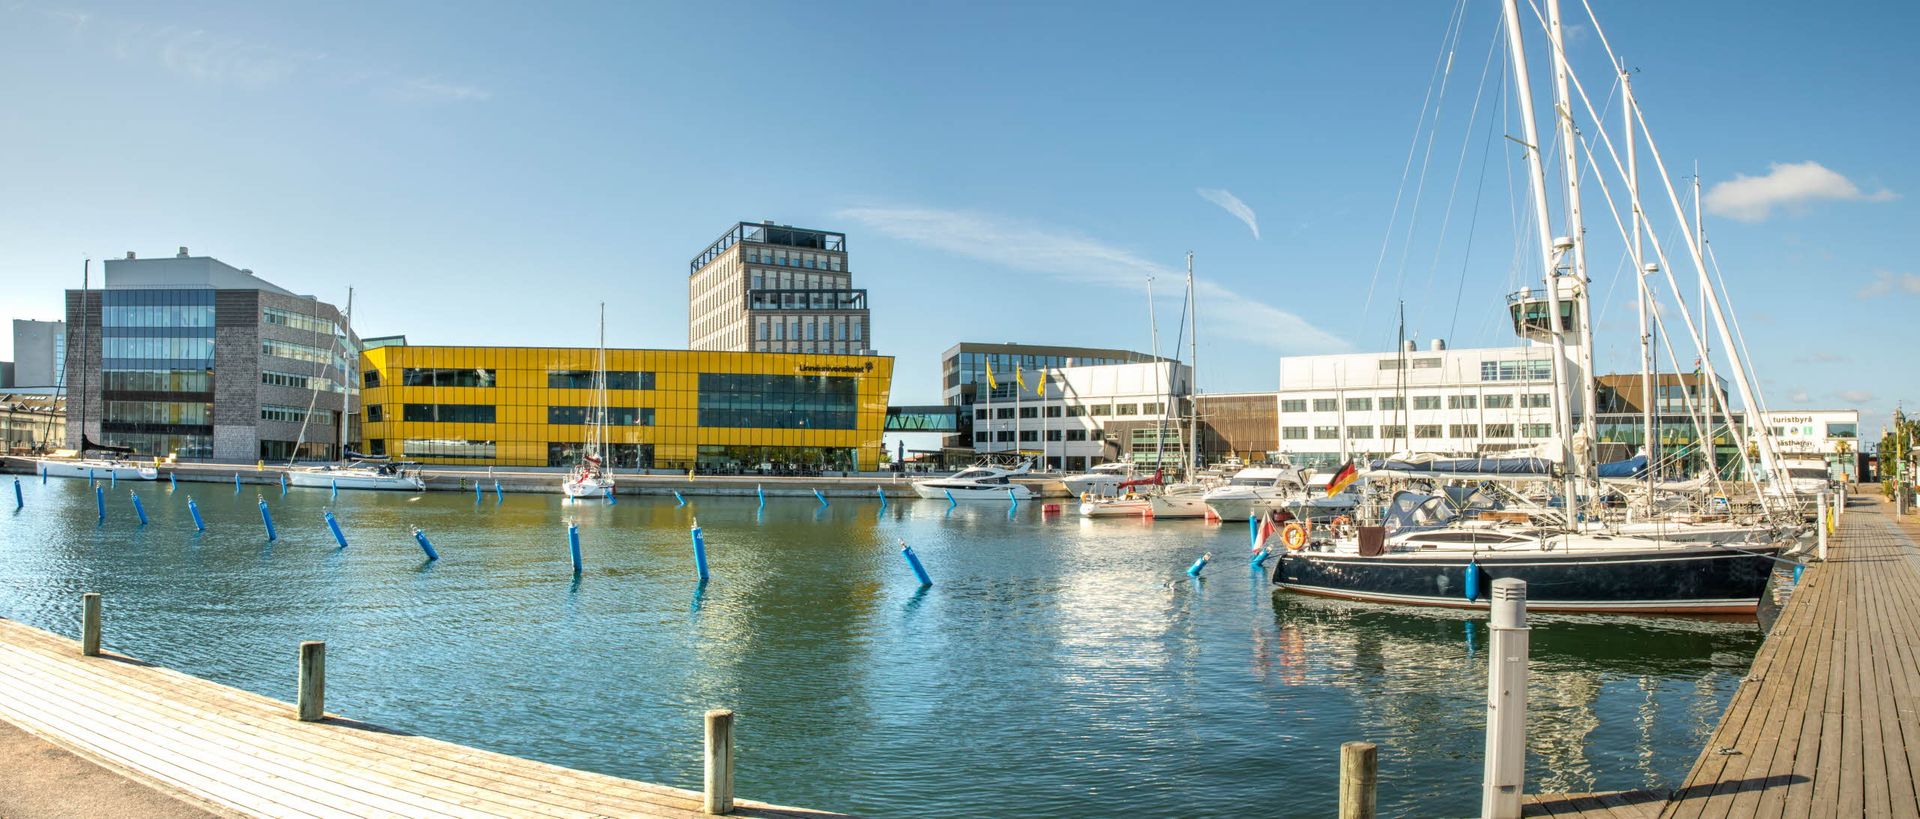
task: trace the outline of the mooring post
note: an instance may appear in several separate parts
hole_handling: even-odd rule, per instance
[[[1816,513],[1816,521],[1818,552],[1819,557],[1823,561],[1827,560],[1829,538],[1828,509],[1825,493],[1823,491],[1818,498]]]
[[[344,535],[335,515],[328,509],[323,510],[324,521],[338,544],[339,548],[344,549],[348,547],[348,543]]]
[[[206,528],[203,519],[193,498],[189,494],[187,502],[187,506],[197,531],[204,532]]]
[[[706,550],[703,535],[703,531],[699,525],[696,517],[692,522],[690,533],[694,554],[698,579],[702,584],[710,579],[708,568]]]
[[[17,476],[13,478],[13,487],[16,500],[16,509],[20,509],[24,507],[24,501],[20,481]]]
[[[297,681],[297,702],[298,720],[308,722],[321,721],[324,717],[325,675],[325,641],[305,641],[300,644]]]
[[[1489,676],[1487,702],[1486,746],[1481,815],[1484,819],[1518,819],[1521,815],[1521,800],[1524,783],[1528,670],[1530,634],[1526,621],[1526,581],[1503,577],[1493,582],[1490,627]]]
[[[131,501],[136,513],[140,526],[145,527],[149,522],[149,520],[137,492],[130,490]]]
[[[733,728],[734,712],[729,709],[713,709],[705,713],[705,765],[703,811],[708,814],[727,814],[733,810]]]
[[[583,567],[578,530],[575,522],[569,521],[567,527],[568,539],[573,575],[577,577],[582,574]]]
[[[1343,743],[1341,747],[1338,819],[1374,819],[1376,812],[1377,749],[1376,743],[1355,741]]]
[[[101,634],[101,618],[102,610],[100,593],[83,593],[81,652],[83,656],[98,656],[100,652]]]
[[[1845,492],[1843,488],[1836,490],[1833,494],[1833,516],[1836,526],[1837,526],[1843,516]]]
[[[905,541],[901,539],[900,544],[902,553],[919,582],[922,588],[930,587],[933,583],[918,556]]]

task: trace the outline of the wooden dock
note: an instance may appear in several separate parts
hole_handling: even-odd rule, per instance
[[[316,723],[297,720],[295,706],[108,652],[83,658],[81,643],[0,618],[0,718],[93,760],[217,814],[284,817],[335,816],[477,817],[498,816],[583,817],[616,816],[689,818],[705,816],[701,793],[591,773],[470,748],[329,715]],[[829,817],[835,814],[736,800],[733,815],[768,817]],[[294,653],[289,645],[288,682],[293,691]]]
[[[1635,792],[1587,795],[1539,795],[1527,797],[1526,815],[1682,819],[1835,817],[1920,817],[1920,565],[1912,523],[1904,528],[1893,519],[1891,506],[1876,496],[1854,497],[1829,548],[1829,561],[1807,570],[1685,781],[1670,793]]]

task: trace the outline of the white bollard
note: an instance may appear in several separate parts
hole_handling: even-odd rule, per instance
[[[1485,761],[1481,815],[1485,819],[1516,819],[1521,816],[1521,801],[1525,776],[1528,663],[1530,637],[1525,614],[1526,582],[1504,577],[1493,582],[1491,613]]]
[[[1823,492],[1819,497],[1817,504],[1816,524],[1818,549],[1818,556],[1824,562],[1827,558],[1829,537],[1828,532],[1828,506],[1827,495]]]
[[[1843,516],[1844,508],[1844,489],[1840,489],[1835,491],[1833,495],[1833,515],[1836,526],[1840,522]]]

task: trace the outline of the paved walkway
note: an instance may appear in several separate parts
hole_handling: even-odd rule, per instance
[[[0,722],[0,771],[4,771],[5,785],[0,788],[0,816],[12,819],[50,819],[54,817],[121,817],[147,819],[198,819],[218,815],[188,803],[172,794],[136,781],[128,773],[99,764],[5,722]]]

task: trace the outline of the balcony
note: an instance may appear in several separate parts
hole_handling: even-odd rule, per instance
[[[826,290],[777,289],[754,289],[748,291],[748,310],[864,310],[868,309],[866,289]]]

